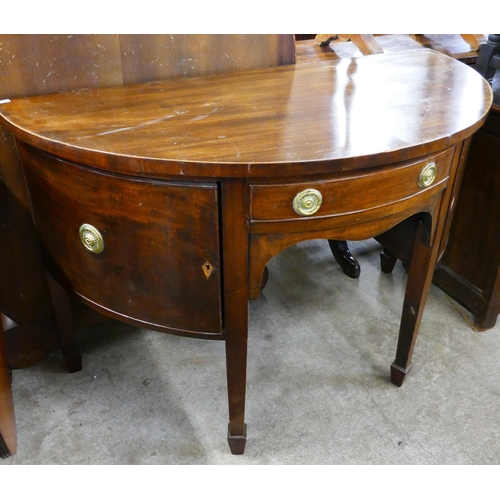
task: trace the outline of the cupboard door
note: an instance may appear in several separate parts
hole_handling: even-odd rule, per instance
[[[45,264],[48,271],[67,291],[75,293],[91,305],[125,321],[182,334],[222,334],[218,212],[218,191],[216,183],[206,184],[167,182],[111,175],[54,157],[21,143],[19,148]]]

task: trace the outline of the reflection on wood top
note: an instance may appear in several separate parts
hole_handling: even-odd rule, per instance
[[[474,64],[477,58],[478,51],[473,51],[468,43],[458,34],[430,34],[422,35],[390,34],[388,35],[375,35],[377,42],[386,54],[423,48],[433,49],[468,64]],[[298,63],[363,56],[354,43],[339,40],[333,41],[327,46],[319,46],[315,44],[315,39],[296,41],[296,62]]]
[[[397,161],[416,154],[442,149],[468,136],[480,126],[491,104],[491,88],[475,71],[451,58],[429,50],[417,50],[407,52],[278,67],[232,74],[168,80],[161,82],[87,90],[21,99],[0,105],[2,122],[21,139],[40,148],[67,158],[124,173],[165,176],[170,175],[231,176],[284,175],[279,166],[307,163],[309,172],[327,172]]]

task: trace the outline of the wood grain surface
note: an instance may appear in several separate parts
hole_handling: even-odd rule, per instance
[[[430,142],[434,151],[441,150],[468,136],[480,126],[491,104],[491,88],[476,72],[451,58],[427,49],[389,55],[376,55],[363,58],[280,67],[228,75],[176,79],[163,82],[89,90],[17,100],[0,105],[0,118],[3,124],[19,138],[37,147],[70,159],[119,173],[154,177],[179,176],[241,177],[293,175],[295,166],[307,162],[309,173],[321,173],[393,162],[428,153]]]
[[[94,293],[94,307],[119,312],[123,320],[148,322],[182,330],[200,330],[189,322],[220,327],[226,346],[229,417],[228,441],[233,454],[243,453],[246,441],[245,400],[248,321],[248,299],[257,296],[266,261],[291,244],[314,238],[345,240],[375,237],[415,215],[416,228],[395,361],[391,366],[391,381],[400,387],[406,377],[435,266],[447,234],[461,178],[469,138],[484,122],[492,101],[491,88],[477,72],[451,58],[427,49],[403,53],[246,71],[238,74],[178,78],[157,82],[78,91],[14,100],[0,105],[0,122],[16,136],[30,191],[32,207],[47,269],[69,293]],[[296,191],[312,186],[325,194],[324,210],[298,219],[289,206]],[[74,239],[81,221],[101,226],[110,251],[95,255],[85,253]],[[431,163],[438,174],[427,186],[418,181],[421,171]],[[213,282],[206,278],[203,255],[213,265]],[[196,319],[197,306],[207,310]]]

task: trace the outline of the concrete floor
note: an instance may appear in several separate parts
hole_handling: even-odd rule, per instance
[[[66,374],[59,349],[34,367],[13,372],[13,385],[18,431],[18,455],[0,462],[4,465],[15,464],[500,464],[500,382],[496,374],[500,361],[500,326],[484,332],[475,331],[466,319],[470,316],[435,287],[431,290],[413,357],[414,367],[401,389],[389,383],[389,367],[394,358],[406,273],[399,262],[391,276],[379,272],[379,246],[374,240],[350,244],[363,269],[359,281],[344,276],[331,255],[326,241],[316,240],[290,247],[269,263],[270,281],[259,299],[250,304],[247,403],[248,442],[244,456],[231,456],[226,442],[227,414],[224,349],[223,342],[189,339],[139,329],[111,321],[78,332],[83,352],[84,371],[74,374]]]

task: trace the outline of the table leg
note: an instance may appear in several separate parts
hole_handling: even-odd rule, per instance
[[[72,315],[70,306],[69,297],[66,291],[47,273],[46,274],[50,293],[52,300],[56,318],[58,336],[61,343],[64,358],[67,369],[71,373],[82,370],[82,359],[80,349],[74,338],[74,331]]]
[[[246,181],[234,180],[236,181],[225,181],[222,186],[221,198],[222,212],[222,227],[224,298],[224,324],[226,339],[226,359],[229,413],[228,442],[232,454],[244,454],[246,441],[245,405],[248,322],[248,302],[249,294],[248,263],[249,245],[247,213],[248,201],[248,187]]]
[[[245,449],[246,441],[245,404],[246,380],[247,340],[246,329],[241,328],[239,332],[233,329],[229,333],[226,343],[226,359],[229,409],[228,442],[232,454],[243,454]]]
[[[391,382],[400,387],[403,383],[411,367],[411,359],[420,324],[435,268],[439,249],[439,238],[436,238],[434,245],[428,246],[426,240],[424,223],[420,222],[417,229],[408,277],[403,307],[396,357],[391,366]]]

